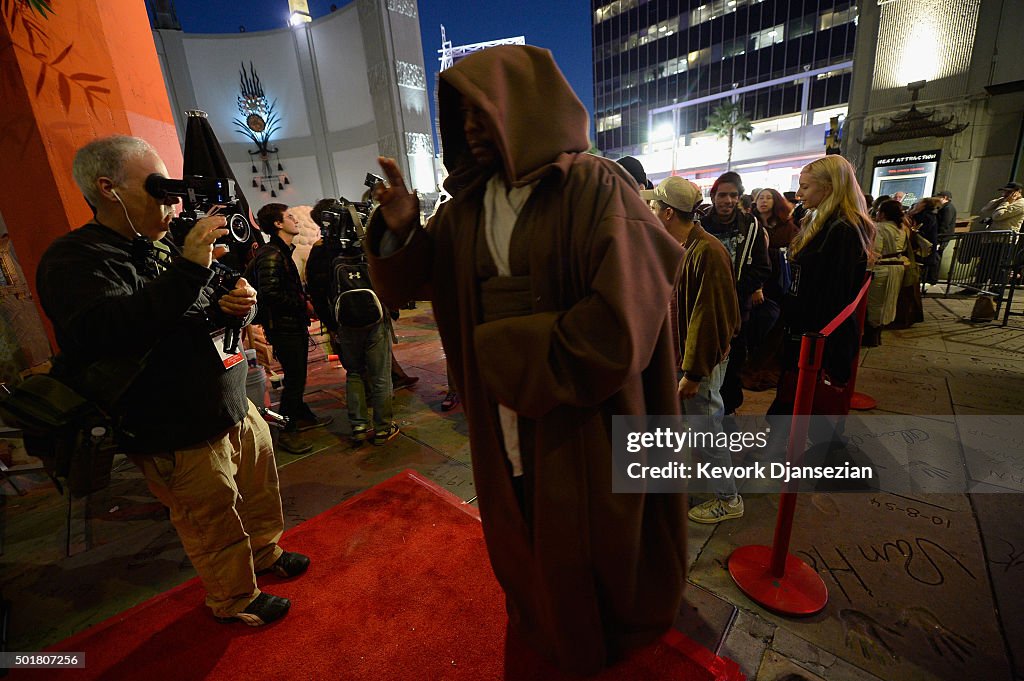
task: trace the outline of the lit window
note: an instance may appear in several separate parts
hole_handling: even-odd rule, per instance
[[[783,24],[779,24],[768,29],[763,30],[751,36],[751,50],[758,50],[776,44],[782,43],[784,39],[785,28]]]
[[[857,21],[857,7],[854,5],[844,10],[837,10],[823,13],[820,17],[819,22],[819,30],[822,31],[847,23]]]
[[[599,23],[605,20],[609,19],[637,6],[639,0],[616,0],[599,8],[595,11],[594,16],[595,23]]]
[[[705,63],[707,63],[710,57],[711,52],[711,48],[705,48],[697,51],[691,52],[687,55],[687,62],[690,67]]]
[[[802,116],[798,114],[763,120],[753,123],[754,132],[758,134],[783,131],[800,128],[802,124]]]
[[[603,132],[621,127],[621,113],[617,113],[599,118],[596,123],[597,132]]]
[[[830,121],[831,118],[836,116],[843,117],[847,116],[848,107],[845,106],[826,109],[823,109],[815,111],[812,118],[812,125],[827,125]]]

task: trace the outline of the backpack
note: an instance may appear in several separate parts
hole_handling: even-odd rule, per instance
[[[371,285],[367,264],[361,254],[356,255],[338,255],[332,262],[331,268],[332,274],[331,280],[332,284],[331,304],[337,324],[341,327],[351,329],[369,329],[384,320],[384,309]]]
[[[987,322],[995,320],[997,316],[995,297],[990,295],[982,294],[976,298],[969,320],[972,322]]]
[[[64,383],[47,374],[36,374],[28,377],[10,391],[0,391],[0,414],[5,424],[21,429],[25,449],[31,455],[40,459],[59,492],[63,494],[62,479],[66,482],[72,497],[82,497],[103,489],[109,485],[113,460],[117,448],[113,436],[113,423],[103,412]]]

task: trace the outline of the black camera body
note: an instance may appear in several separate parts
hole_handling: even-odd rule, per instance
[[[179,180],[167,178],[157,174],[152,174],[146,179],[144,187],[149,194],[161,201],[169,196],[182,198],[183,208],[179,215],[171,221],[170,228],[171,237],[176,244],[183,246],[187,235],[199,220],[207,216],[214,207],[220,207],[216,214],[226,217],[228,233],[216,240],[218,244],[247,243],[251,237],[251,227],[246,216],[242,212],[241,203],[236,195],[234,181],[230,179],[214,178],[199,176],[185,176]]]
[[[352,203],[341,199],[322,211],[320,225],[322,239],[340,243],[342,249],[360,249],[365,225],[368,220],[372,206],[365,203]]]
[[[373,204],[369,202],[350,202],[342,198],[337,200],[330,206],[322,211],[320,223],[321,235],[323,239],[328,240],[340,245],[343,250],[355,249],[360,250],[365,226],[373,209]],[[372,173],[367,173],[363,183],[371,192],[379,184],[384,182],[383,178]]]
[[[157,174],[150,174],[143,185],[149,194],[159,200],[163,200],[170,196],[181,198],[183,202],[183,210],[171,222],[169,229],[173,243],[182,249],[188,234],[199,220],[205,217],[216,207],[216,214],[226,217],[228,233],[217,239],[215,243],[227,245],[248,243],[251,237],[251,227],[246,216],[242,212],[241,203],[235,192],[235,183],[232,179],[210,178],[202,176],[185,176],[179,180],[167,178]],[[210,266],[214,273],[209,285],[213,291],[212,300],[215,304],[220,297],[230,292],[242,274],[219,262],[213,261]],[[225,335],[223,352],[236,353],[242,321],[231,318],[224,326],[231,332]]]

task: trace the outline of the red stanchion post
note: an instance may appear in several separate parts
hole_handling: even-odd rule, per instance
[[[735,582],[747,596],[770,611],[783,615],[806,616],[819,612],[828,602],[827,586],[814,569],[788,552],[796,506],[797,494],[793,491],[794,483],[791,479],[782,490],[772,547],[753,545],[738,548],[729,556],[728,569]],[[787,462],[798,465],[804,456],[818,375],[821,367],[825,340],[843,321],[856,314],[858,329],[862,329],[866,308],[866,296],[870,281],[868,277],[856,298],[820,333],[805,334],[802,339],[793,414],[787,447]],[[852,375],[846,389],[846,405],[842,412],[847,414],[849,400],[853,393],[857,364],[855,358],[852,368]]]
[[[806,444],[810,416],[813,410],[813,402],[817,376],[820,369],[824,347],[824,337],[820,333],[806,334],[802,337],[798,366],[799,368],[790,434],[787,446],[787,462],[791,464],[799,462],[803,457]],[[785,575],[785,567],[796,504],[796,493],[791,491],[795,483],[791,479],[783,488],[772,547],[771,574],[779,579]]]
[[[729,558],[728,568],[735,582],[747,596],[770,611],[785,615],[811,615],[821,610],[828,601],[827,587],[814,569],[788,552],[796,506],[797,494],[792,489],[795,483],[791,480],[784,486],[780,501],[772,547],[752,545],[739,548]],[[805,451],[818,373],[821,367],[825,336],[819,333],[808,333],[802,337],[793,414],[787,446],[787,461],[792,464],[802,460]]]

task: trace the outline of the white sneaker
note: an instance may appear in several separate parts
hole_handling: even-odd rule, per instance
[[[715,524],[723,521],[742,517],[744,513],[744,507],[742,497],[738,495],[731,500],[726,501],[715,497],[690,509],[688,513],[689,520],[703,524]]]

